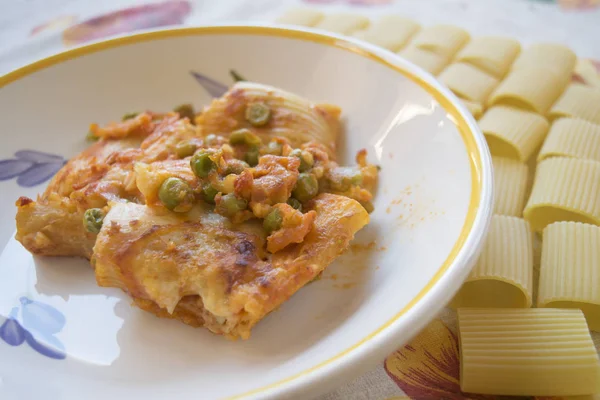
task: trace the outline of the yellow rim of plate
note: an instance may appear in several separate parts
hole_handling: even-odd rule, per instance
[[[281,380],[230,398],[235,399],[263,392],[289,382],[314,371],[344,356],[367,342],[388,327],[420,301],[436,284],[455,260],[468,238],[477,215],[482,191],[482,163],[481,156],[468,124],[454,104],[428,82],[414,74],[370,51],[344,40],[311,32],[278,27],[254,26],[209,26],[205,27],[178,28],[170,30],[153,31],[117,38],[80,47],[51,56],[20,68],[0,77],[0,88],[28,75],[56,64],[104,50],[136,43],[172,37],[218,34],[245,34],[282,37],[314,42],[342,49],[362,56],[384,65],[404,75],[427,91],[453,118],[466,146],[471,169],[471,197],[465,221],[458,238],[447,258],[436,273],[423,289],[401,310],[384,324],[355,344],[327,360],[296,374]]]

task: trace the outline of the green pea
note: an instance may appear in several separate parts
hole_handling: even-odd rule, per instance
[[[203,197],[206,202],[211,204],[215,204],[215,197],[218,193],[218,190],[213,187],[210,183],[208,183],[202,186],[202,193]]]
[[[258,149],[259,148],[253,147],[246,152],[245,156],[245,160],[249,165],[253,167],[257,165],[259,161],[260,154]]]
[[[222,196],[220,201],[218,205],[218,213],[222,215],[230,217],[234,216],[237,212],[245,210],[247,207],[247,200],[240,198],[231,193]]]
[[[239,145],[260,146],[261,142],[260,138],[254,134],[248,129],[243,128],[232,132],[231,133],[229,138],[229,142],[232,146]]]
[[[297,210],[302,211],[302,203],[296,199],[292,197],[291,197],[287,200],[287,204]]]
[[[205,144],[210,146],[216,143],[217,137],[215,134],[208,134],[204,139]]]
[[[263,221],[263,226],[268,234],[281,228],[283,220],[283,217],[278,209],[274,208],[265,218]]]
[[[358,172],[350,178],[350,183],[353,185],[359,186],[361,185],[363,181],[363,177],[361,173],[359,172]]]
[[[184,212],[189,210],[193,204],[194,196],[191,187],[184,181],[175,177],[169,177],[161,185],[159,189],[158,196],[160,200],[167,209],[178,212]]]
[[[175,148],[175,152],[178,157],[182,159],[189,156],[193,155],[197,148],[196,144],[192,142],[188,141],[182,141],[177,144]]]
[[[105,214],[102,209],[98,208],[92,208],[85,211],[83,218],[83,223],[84,227],[88,232],[95,233],[99,233],[102,227],[103,221]]]
[[[122,116],[122,121],[126,121],[127,120],[132,119],[139,115],[139,112],[130,112],[132,113],[127,113]]]
[[[199,151],[191,158],[190,162],[191,168],[195,175],[201,178],[206,178],[209,174],[215,168],[215,164],[210,158],[209,153],[203,151]]]
[[[270,141],[264,153],[279,156],[281,156],[283,146],[279,143],[274,141]]]
[[[246,120],[252,125],[258,127],[266,125],[268,123],[271,116],[271,111],[269,107],[265,104],[261,102],[257,102],[253,103],[249,103],[246,108],[245,115]]]
[[[230,159],[232,160],[227,161],[227,165],[225,171],[226,175],[232,174],[236,174],[237,175],[241,174],[244,170],[245,169],[250,167],[249,164],[241,160],[234,159]]]
[[[314,160],[311,153],[306,152],[299,149],[295,149],[288,155],[291,157],[296,157],[300,160],[300,164],[299,171],[301,172],[305,172],[311,168],[314,164]]]
[[[305,173],[301,173],[291,194],[298,200],[303,203],[311,199],[317,195],[319,187],[318,182],[315,176],[311,174]]]
[[[101,139],[92,132],[90,130],[86,136],[86,140],[89,141],[99,141],[97,140]]]
[[[194,122],[195,112],[194,108],[192,104],[182,104],[173,109],[173,111],[177,112],[179,114],[180,118],[184,118],[187,117],[190,121]]]

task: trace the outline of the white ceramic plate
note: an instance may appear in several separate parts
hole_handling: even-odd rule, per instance
[[[0,157],[0,243],[6,246],[0,257],[0,399],[38,399],[185,398],[206,399],[236,397],[262,398],[306,397],[322,393],[372,366],[419,331],[451,297],[466,276],[483,238],[491,212],[492,178],[490,158],[481,133],[458,101],[429,75],[391,53],[350,39],[285,28],[250,26],[221,26],[158,31],[119,38],[75,49],[38,62],[0,78],[0,108],[3,112]],[[250,340],[234,342],[171,320],[160,319],[131,306],[129,298],[118,290],[97,287],[89,263],[80,259],[32,257],[13,237],[15,201],[20,195],[33,196],[43,190],[50,176],[69,158],[86,147],[85,136],[90,122],[109,122],[130,111],[145,109],[168,110],[178,104],[191,101],[199,108],[233,82],[227,71],[233,68],[247,78],[289,90],[313,100],[341,105],[347,129],[339,147],[342,159],[350,160],[361,147],[383,168],[371,223],[356,236],[354,248],[329,267],[322,280],[309,285],[257,326]]]

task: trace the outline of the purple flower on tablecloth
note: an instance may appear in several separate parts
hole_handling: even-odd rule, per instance
[[[0,181],[9,180],[17,177],[17,185],[24,187],[32,187],[48,180],[67,162],[62,156],[31,150],[21,150],[14,154],[15,158],[11,159],[0,160]]]
[[[26,297],[21,297],[20,302],[20,307],[14,307],[11,311],[8,317],[0,327],[0,339],[11,346],[20,346],[25,342],[33,349],[37,352],[47,357],[55,359],[62,359],[66,358],[66,354],[64,346],[54,334],[60,332],[66,323],[66,319],[62,313],[53,307],[49,305],[39,301],[32,300]],[[21,323],[18,317],[19,309],[21,314]]]
[[[182,24],[185,18],[191,12],[191,5],[190,1],[184,0],[172,0],[159,3],[143,5],[120,10],[103,15],[95,17],[66,29],[63,34],[63,42],[67,45],[73,45],[114,35],[132,32],[137,30],[161,27],[165,26]]]

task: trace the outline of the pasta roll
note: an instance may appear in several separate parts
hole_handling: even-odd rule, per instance
[[[581,309],[586,317],[590,330],[600,331],[600,292],[598,288],[600,284],[600,227],[594,225],[572,222],[557,222],[547,226],[543,231],[542,254],[537,303],[538,307],[563,308],[574,308]]]
[[[278,18],[276,20],[277,23],[294,25],[311,27],[316,25],[323,19],[324,15],[323,13],[317,10],[305,8],[294,8],[289,10]]]
[[[488,105],[507,105],[539,113],[543,115],[547,113],[551,105],[555,102],[566,87],[571,75],[557,74],[550,70],[536,67],[537,68],[523,68],[510,72],[504,81],[500,83],[488,101]]]
[[[600,389],[600,365],[597,353],[583,314],[580,310],[558,309],[458,309],[458,317],[461,363],[460,386],[463,392],[499,395],[560,396],[583,395],[597,393]]]
[[[557,221],[574,221],[600,225],[600,162],[571,158],[557,157],[547,159],[539,163],[531,195],[524,211],[524,218],[528,220],[535,231],[541,231],[548,225]]]
[[[463,98],[462,102],[475,119],[479,119],[483,114],[483,106],[481,103],[473,101],[465,100]]]
[[[467,63],[475,66],[487,73],[497,78],[501,78],[506,75],[512,63],[518,55],[521,47],[518,41],[512,38],[498,37],[480,37],[474,39],[466,45],[464,49],[458,55],[456,61]]]
[[[589,122],[584,120],[568,118],[561,118],[553,124],[538,156],[538,162],[551,157],[559,156],[570,157],[600,161],[600,125]]]
[[[433,75],[437,75],[448,65],[449,61],[448,57],[412,46],[410,46],[397,54],[400,55]]]
[[[471,101],[480,102],[484,102],[493,90],[498,85],[499,80],[488,74],[468,64],[460,63],[456,63],[448,66],[439,76],[439,80],[447,86],[458,96]]]
[[[374,44],[395,52],[399,50],[406,45],[412,36],[420,29],[420,25],[413,20],[397,15],[386,15],[379,20],[364,31],[359,31],[354,34],[355,37],[362,39]]]
[[[365,29],[369,26],[370,22],[368,18],[364,16],[352,13],[337,13],[335,14],[328,14],[315,26],[318,28],[323,29],[328,31],[345,35],[349,35],[356,31]]]
[[[495,187],[494,194],[494,214],[521,217],[523,209],[525,204],[529,170],[528,166],[521,162],[507,158],[493,157],[494,177],[494,183]]]
[[[531,307],[532,301],[533,275],[533,252],[532,235],[528,223],[520,218],[507,216],[493,215],[489,231],[485,244],[477,262],[471,273],[451,303],[452,307],[488,307],[492,308],[513,307]]]
[[[534,113],[504,106],[496,106],[489,109],[479,121],[479,125],[486,138],[489,147],[492,154],[496,156],[517,159],[523,162],[527,161],[534,152],[542,143],[549,129],[549,123],[541,116]]]
[[[524,50],[514,63],[512,69],[514,70],[521,69],[538,68],[542,67],[550,70],[559,75],[565,75],[570,77],[575,67],[577,59],[575,53],[567,47],[562,45],[549,43],[538,43],[530,46]]]
[[[450,25],[436,25],[425,28],[417,34],[412,43],[415,47],[433,52],[451,58],[469,41],[470,37],[469,33],[465,29]]]
[[[577,83],[572,83],[553,106],[550,111],[549,118],[554,119],[561,117],[574,117],[579,118],[600,124],[600,88],[595,88]]]
[[[238,82],[222,97],[214,100],[195,120],[203,135],[212,133],[227,136],[233,131],[242,128],[249,129],[266,142],[276,136],[284,137],[289,140],[293,147],[300,147],[304,142],[314,141],[324,145],[330,150],[330,156],[335,157],[335,144],[340,128],[339,118],[341,111],[337,106],[325,104],[314,104],[296,95],[270,86],[249,82]],[[247,105],[254,102],[262,102],[270,108],[270,118],[267,124],[261,127],[255,127],[246,120],[245,113]],[[295,117],[290,119],[290,114]]]

